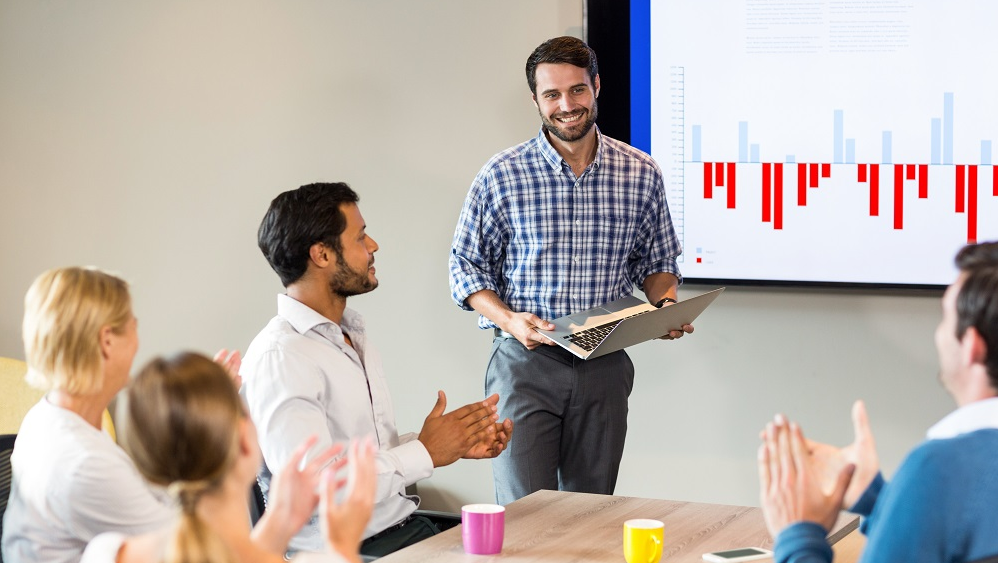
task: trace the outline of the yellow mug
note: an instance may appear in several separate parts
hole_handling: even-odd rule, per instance
[[[633,519],[625,522],[623,532],[623,549],[625,558],[628,563],[658,563],[662,555],[664,526],[663,522],[650,519]]]

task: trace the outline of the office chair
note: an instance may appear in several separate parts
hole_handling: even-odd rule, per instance
[[[44,392],[33,388],[26,383],[27,364],[23,361],[5,357],[0,357],[0,389],[4,390],[0,404],[0,434],[17,434],[23,418],[30,408],[43,396]]]
[[[0,389],[4,390],[0,404],[0,434],[16,434],[25,415],[44,395],[44,391],[33,388],[24,380],[28,368],[26,362],[12,358],[0,357]],[[113,420],[109,410],[105,409],[102,415],[102,428],[115,442],[117,437]]]
[[[6,509],[10,493],[12,480],[12,472],[10,458],[14,445],[16,434],[0,435],[0,538],[3,534],[3,519]],[[0,563],[2,563],[2,553],[0,553]]]

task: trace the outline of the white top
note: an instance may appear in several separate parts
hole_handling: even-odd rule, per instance
[[[79,561],[86,544],[97,534],[107,531],[117,531],[132,535],[162,529],[173,521],[175,512],[161,493],[157,493],[145,482],[125,452],[105,433],[89,424],[74,412],[52,405],[44,398],[27,413],[22,423],[11,458],[13,480],[3,528],[3,560],[10,562],[74,563]]]
[[[374,512],[364,534],[368,537],[404,519],[417,508],[419,497],[405,495],[405,487],[432,475],[433,465],[430,455],[414,434],[398,435],[389,391],[379,354],[367,339],[363,318],[351,309],[346,309],[340,326],[289,296],[278,295],[278,313],[251,343],[242,362],[243,393],[256,426],[265,463],[260,472],[261,487],[266,496],[272,473],[286,464],[292,452],[310,436],[316,434],[319,440],[310,455],[334,444],[368,436],[374,436],[380,450],[376,456],[377,488]],[[325,545],[316,514],[290,544],[292,550],[321,551]],[[350,336],[353,347],[344,342],[344,331]]]
[[[947,439],[978,430],[998,427],[998,397],[994,397],[971,403],[957,409],[946,416],[927,431],[927,439]]]
[[[87,545],[80,563],[116,563],[118,555],[127,537],[123,534],[115,532],[109,532],[98,535]],[[303,552],[295,556],[290,560],[296,563],[344,563],[345,559],[334,553],[309,553]]]

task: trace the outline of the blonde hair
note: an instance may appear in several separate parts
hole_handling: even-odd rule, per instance
[[[132,316],[131,299],[126,281],[94,268],[69,267],[46,271],[33,282],[25,297],[25,311],[22,327],[22,335],[29,369],[25,379],[29,384],[43,390],[59,389],[71,394],[92,394],[100,391],[103,384],[102,370],[103,361],[100,345],[100,331],[107,326],[117,332],[123,329]]]
[[[195,353],[182,353],[169,359],[155,358],[144,367],[129,386],[126,425],[123,442],[140,472],[149,481],[166,487],[180,502],[181,516],[164,556],[164,563],[235,562],[235,556],[218,535],[197,516],[197,504],[204,494],[216,491],[234,465],[238,455],[240,422],[247,416],[233,382],[222,366],[203,356]]]

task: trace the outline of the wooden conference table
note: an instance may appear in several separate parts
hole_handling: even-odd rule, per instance
[[[657,519],[665,522],[663,563],[697,563],[705,552],[754,546],[772,549],[772,544],[760,508],[552,491],[538,491],[507,506],[503,552],[497,555],[469,555],[463,551],[460,526],[380,559],[378,563],[421,562],[505,563],[542,561],[555,563],[584,562],[623,562],[622,539],[624,521],[635,518]],[[832,545],[858,527],[858,516],[842,513],[828,539]]]

